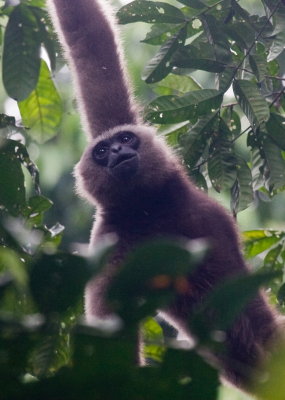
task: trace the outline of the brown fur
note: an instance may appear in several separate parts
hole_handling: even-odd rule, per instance
[[[171,237],[176,236],[192,239],[203,238],[209,241],[212,249],[207,259],[191,277],[192,292],[178,296],[175,302],[167,310],[163,310],[163,316],[190,337],[186,321],[193,310],[213,288],[227,277],[249,273],[240,251],[239,240],[234,221],[223,208],[200,191],[190,182],[180,162],[162,139],[157,136],[154,128],[138,124],[139,118],[128,89],[120,51],[114,37],[116,30],[113,17],[106,17],[106,11],[103,11],[103,1],[87,0],[48,0],[65,48],[80,96],[81,112],[87,122],[87,129],[92,139],[75,170],[78,191],[97,207],[96,220],[91,236],[90,247],[107,234],[114,233],[119,238],[114,256],[101,275],[92,280],[87,286],[85,299],[87,319],[91,320],[93,316],[103,318],[112,312],[105,300],[105,293],[112,278],[128,252],[139,243],[150,238],[165,236]],[[267,348],[277,330],[276,316],[262,295],[258,294],[250,303],[226,334],[227,346],[227,354],[218,358],[221,368],[228,379],[237,384],[245,384],[251,370],[265,357]],[[115,133],[128,130],[132,132],[140,138],[140,145],[138,150],[139,170],[125,181],[112,176],[107,168],[96,164],[92,157],[92,150],[100,140],[112,137]],[[107,70],[101,68],[107,65]]]
[[[108,1],[83,0],[83,2],[72,0],[48,0],[49,9],[70,66],[76,89],[76,96],[85,129],[89,137],[96,137],[106,130],[119,125],[139,122],[140,118],[131,95],[131,87],[127,83],[127,74],[123,67],[123,53],[118,38],[113,11],[108,5]]]
[[[85,301],[87,318],[91,321],[93,316],[105,318],[111,311],[105,301],[105,294],[111,280],[125,256],[135,245],[149,238],[166,237],[183,237],[191,239],[203,238],[209,242],[212,249],[208,258],[191,277],[191,293],[177,296],[175,303],[168,309],[161,312],[165,319],[190,337],[187,321],[192,311],[197,307],[212,288],[228,277],[249,273],[240,251],[238,234],[232,217],[220,206],[197,188],[190,182],[181,164],[161,139],[154,135],[153,127],[137,126],[127,127],[140,138],[141,144],[139,149],[140,163],[139,172],[126,182],[119,182],[109,174],[107,169],[94,163],[91,154],[93,147],[100,139],[95,140],[86,151],[75,170],[80,192],[88,196],[98,207],[90,244],[91,248],[107,234],[114,233],[118,236],[117,249],[110,263],[101,275],[87,285]],[[236,384],[241,385],[248,379],[252,370],[266,355],[267,347],[277,330],[276,316],[261,294],[255,297],[227,334],[227,356],[218,357],[219,363],[226,377]],[[118,127],[102,136],[106,138],[125,127]]]

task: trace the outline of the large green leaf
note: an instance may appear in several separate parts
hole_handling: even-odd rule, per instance
[[[29,7],[19,4],[12,12],[6,30],[5,35],[3,55],[3,80],[5,88],[9,96],[20,102],[29,96],[36,86],[38,80],[40,68],[40,46],[41,44],[37,19]]]
[[[29,128],[28,132],[34,139],[40,143],[50,139],[56,135],[62,116],[62,107],[61,100],[53,82],[48,68],[45,62],[42,60],[39,80],[36,88],[27,99],[18,104],[24,124]]]
[[[245,114],[249,120],[253,128],[255,129],[263,123],[269,119],[269,107],[265,99],[264,99],[255,83],[247,80],[236,80],[233,85],[233,89],[238,102]]]
[[[279,241],[285,237],[285,233],[277,231],[271,230],[254,230],[248,231],[243,233],[244,244],[245,254],[247,258],[253,257],[261,253],[266,250],[270,249],[273,245],[277,244]]]
[[[151,60],[146,67],[144,72],[143,77],[147,83],[153,83],[161,80],[171,71],[172,67],[169,62],[174,52],[184,43],[186,36],[186,27],[183,27],[179,32],[172,37],[162,46],[157,54]]]
[[[120,23],[125,24],[140,21],[150,23],[180,23],[184,21],[186,22],[186,18],[182,12],[177,8],[173,6],[163,2],[156,2],[144,0],[136,0],[122,7],[117,14]]]
[[[220,105],[222,101],[222,95],[219,91],[212,89],[205,89],[203,90],[197,90],[185,95],[181,97],[175,96],[163,96],[156,99],[149,104],[146,111],[146,118],[150,121],[154,123],[166,124],[171,123],[182,122],[207,113],[213,109],[217,109]]]

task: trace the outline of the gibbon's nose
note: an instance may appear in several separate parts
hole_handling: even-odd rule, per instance
[[[122,149],[122,145],[119,143],[116,143],[112,144],[112,145],[110,149],[112,153],[119,153]]]

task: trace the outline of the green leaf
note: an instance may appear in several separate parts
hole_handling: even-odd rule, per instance
[[[265,257],[264,259],[263,268],[265,268],[269,270],[275,270],[282,269],[284,264],[281,254],[282,256],[282,252],[284,249],[284,244],[282,243],[280,244],[279,244],[268,252]]]
[[[25,146],[19,142],[14,140],[7,139],[7,140],[0,141],[0,150],[2,146],[4,153],[10,154],[12,158],[16,157],[17,161],[21,163],[29,172],[33,180],[35,186],[35,190],[38,194],[40,193],[39,180],[39,172],[36,166],[31,160]]]
[[[270,117],[266,124],[266,128],[268,133],[275,143],[283,150],[285,150],[285,119],[282,115],[274,113],[270,113]]]
[[[133,251],[128,257],[123,267],[113,281],[109,290],[109,298],[112,303],[115,310],[125,321],[136,322],[150,315],[160,306],[165,306],[172,300],[175,293],[184,290],[187,285],[187,281],[184,277],[194,270],[197,264],[203,258],[205,250],[203,246],[199,249],[194,246],[191,249],[191,244],[187,244],[165,240],[159,240],[143,245]],[[142,296],[145,297],[145,302],[141,301]],[[181,281],[184,285],[184,289],[182,288]]]
[[[273,22],[274,30],[270,35],[275,36],[269,52],[267,57],[267,61],[269,62],[275,59],[282,53],[284,49],[285,31],[285,6],[283,1],[274,0],[268,1],[270,0],[265,0],[266,5],[273,14]]]
[[[165,353],[164,362],[161,367],[162,382],[162,387],[165,387],[166,383],[169,382],[169,387],[165,392],[164,396],[153,396],[152,400],[159,399],[175,399],[183,400],[187,399],[204,400],[215,400],[219,397],[218,390],[220,385],[219,380],[218,371],[198,353],[194,350],[185,351],[171,348]],[[158,386],[155,379],[154,386]],[[173,385],[177,380],[176,387]]]
[[[237,160],[233,152],[233,144],[220,132],[219,136],[214,141],[210,147],[209,153],[210,157],[208,164],[208,169],[209,177],[213,186],[217,192],[219,192],[224,189],[228,189],[232,187],[235,182],[237,178]]]
[[[269,53],[267,57],[267,61],[269,62],[276,59],[284,50],[285,34],[285,23],[283,18],[283,30],[279,32],[278,33],[275,38],[270,49]],[[284,17],[285,19],[285,15],[284,13]]]
[[[285,233],[277,231],[271,230],[253,230],[249,231],[243,232],[243,234],[245,254],[247,258],[252,258],[266,250],[268,250],[279,242],[285,237]]]
[[[191,180],[195,183],[195,185],[203,191],[207,193],[208,191],[208,185],[206,180],[204,176],[199,170],[197,167],[196,169],[194,169],[190,170],[190,176]]]
[[[178,50],[173,58],[171,62],[172,65],[179,68],[190,68],[212,72],[220,72],[224,70],[226,65],[222,60],[216,60],[215,50],[211,44],[202,42],[195,45],[188,45]]]
[[[154,87],[154,91],[159,94],[162,95],[181,94],[185,94],[188,92],[190,92],[201,89],[201,87],[192,77],[186,76],[177,75],[173,74],[169,74],[167,77],[162,80],[159,84]]]
[[[156,25],[152,25],[150,30],[147,34],[144,40],[140,41],[151,45],[161,45],[167,41],[168,40],[182,28],[182,25],[164,24],[154,24]]]
[[[218,76],[218,88],[221,92],[225,93],[229,88],[232,84],[232,81],[235,75],[235,69],[232,67],[226,67]]]
[[[52,201],[45,197],[40,195],[36,195],[38,196],[32,196],[29,200],[26,209],[23,210],[23,215],[29,219],[29,222],[32,226],[37,225],[41,225],[43,216],[43,213],[50,209],[53,204]]]
[[[19,4],[11,13],[5,34],[3,56],[3,80],[5,88],[9,96],[20,102],[29,96],[36,86],[38,80],[40,68],[40,47],[41,43],[38,31],[39,31],[37,20],[29,7]]]
[[[177,0],[181,3],[184,4],[189,7],[192,7],[196,9],[202,9],[208,7],[202,2],[204,1],[198,0]]]
[[[252,177],[250,169],[247,164],[242,158],[238,158],[237,169],[237,178],[235,183],[231,190],[231,208],[235,215],[237,212],[245,210],[252,203],[254,198],[252,184]]]
[[[18,104],[24,124],[29,128],[28,132],[30,136],[38,142],[42,143],[50,139],[56,135],[62,116],[62,105],[61,100],[53,82],[48,68],[45,62],[42,60],[39,80],[36,88],[27,99]]]
[[[254,54],[256,55],[250,55],[249,58],[249,62],[253,72],[257,78],[258,81],[260,82],[264,80],[267,72],[267,65],[265,55],[258,54]]]
[[[36,7],[32,8],[34,14],[36,17],[38,22],[40,39],[46,50],[48,54],[52,70],[55,70],[56,64],[56,35],[54,34],[50,18],[47,12],[43,9]]]
[[[167,142],[170,146],[175,147],[179,146],[180,142],[180,137],[186,134],[189,130],[189,125],[187,122],[186,124],[184,123],[181,127],[180,125],[179,127],[180,123],[176,129],[168,131],[165,133],[164,133]]]
[[[17,146],[17,142],[11,141],[0,141],[0,189],[0,210],[7,210],[11,215],[15,216],[19,215],[26,202],[25,195],[24,175],[22,170],[20,157],[18,153],[19,149]]]
[[[268,105],[265,99],[264,99],[255,83],[245,80],[235,80],[233,84],[233,89],[237,100],[243,111],[249,120],[254,130],[264,122],[268,121],[270,113]]]
[[[52,201],[47,198],[43,196],[34,196],[29,199],[29,205],[31,213],[43,213],[50,209],[53,204]]]
[[[87,267],[87,262],[82,258],[77,256],[61,253],[63,254],[47,255],[43,254],[39,258],[35,260],[30,277],[30,283],[31,291],[40,311],[45,314],[56,313],[67,313],[71,307],[74,307],[81,298],[86,282],[90,277],[90,273]]]
[[[237,19],[241,19],[247,21],[249,20],[250,14],[243,8],[242,8],[236,0],[232,0],[232,2],[231,3]]]
[[[195,90],[181,97],[175,96],[166,96],[160,97],[151,102],[147,108],[146,113],[146,119],[150,121],[150,122],[164,124],[182,122],[207,113],[213,109],[217,109],[220,105],[222,101],[222,95],[219,91],[211,89]]]
[[[253,190],[257,190],[264,186],[264,178],[266,170],[266,165],[265,158],[263,152],[260,151],[260,142],[258,138],[254,132],[253,131],[249,133],[247,141],[248,146],[251,147],[251,166],[252,180]]]
[[[241,50],[248,49],[252,44],[255,40],[255,32],[251,24],[248,23],[244,21],[242,22],[238,21],[236,21],[227,26],[226,27],[226,31],[230,37],[231,38],[236,42],[238,46]]]
[[[225,108],[222,114],[223,121],[224,121],[228,129],[231,134],[229,136],[232,140],[238,136],[240,134],[241,130],[241,124],[240,117],[238,113],[234,111],[232,107],[225,107]]]
[[[184,43],[186,36],[186,30],[184,26],[179,32],[172,37],[161,47],[159,51],[152,59],[147,65],[143,74],[143,79],[148,83],[153,83],[162,80],[172,70],[172,66],[169,62],[172,56],[177,49]]]
[[[44,1],[46,0],[21,0],[22,3],[25,3],[31,6],[38,7],[42,7],[42,8],[44,7],[46,2]]]
[[[179,23],[187,21],[184,15],[178,8],[163,2],[156,2],[144,0],[136,0],[122,7],[117,14],[120,23],[124,24],[141,21],[141,22],[154,23]]]
[[[213,46],[215,58],[215,60],[227,64],[231,62],[232,58],[230,50],[230,46],[226,36],[223,30],[221,29],[219,21],[212,15],[208,14],[202,14],[201,19],[209,44]],[[219,72],[221,71],[216,71]]]
[[[285,161],[283,158],[280,150],[269,137],[264,140],[263,146],[263,150],[267,165],[268,171],[268,175],[266,181],[266,185],[267,189],[271,192],[274,190],[282,188],[285,186]]]
[[[25,264],[20,259],[18,254],[12,250],[8,248],[0,247],[0,272],[7,272],[14,278],[16,282],[19,287],[26,287],[28,282],[28,278]]]
[[[144,358],[147,360],[151,359],[152,361],[161,362],[163,356],[165,352],[164,343],[163,332],[161,326],[152,318],[148,318],[143,324],[143,341],[144,345],[143,348]]]
[[[183,153],[186,164],[191,168],[195,167],[197,163],[200,159],[204,152],[208,144],[208,140],[212,135],[215,129],[215,125],[217,121],[217,113],[210,113],[200,118],[199,118],[198,122],[188,131],[187,136],[186,134],[182,136],[181,143],[183,146]]]

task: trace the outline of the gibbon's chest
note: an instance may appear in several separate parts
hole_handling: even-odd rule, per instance
[[[162,237],[180,237],[195,238],[205,236],[196,229],[197,221],[195,214],[188,210],[182,213],[181,209],[170,207],[166,208],[162,206],[161,208],[152,209],[146,208],[142,208],[139,210],[129,209],[123,213],[119,214],[116,213],[105,216],[101,232],[103,233],[115,233],[118,237],[118,238],[133,244],[150,239]]]

